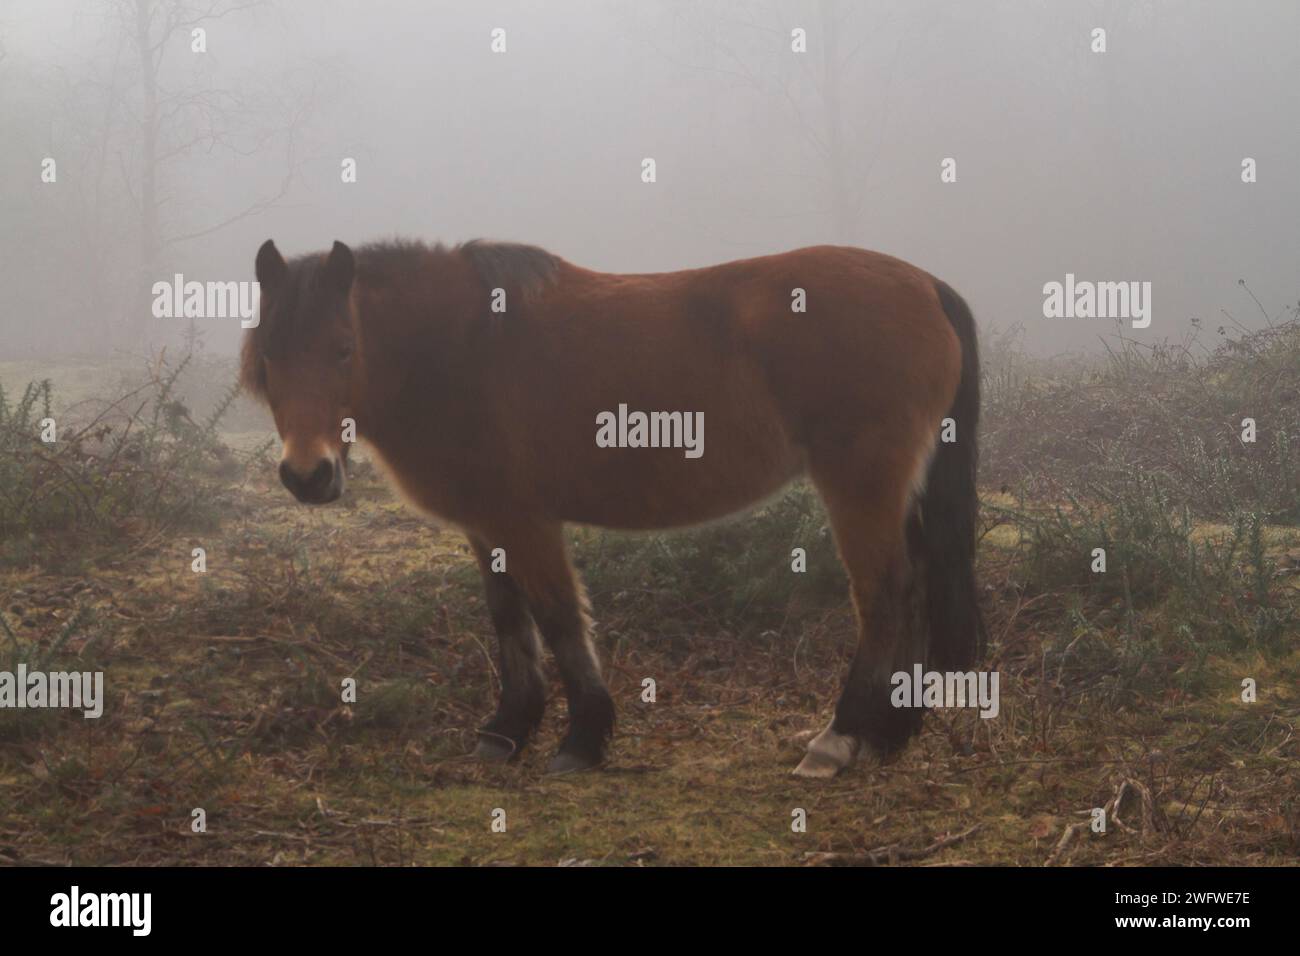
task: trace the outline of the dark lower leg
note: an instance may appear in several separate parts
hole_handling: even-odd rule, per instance
[[[849,740],[866,742],[880,755],[897,750],[920,728],[921,712],[891,706],[892,673],[911,667],[916,633],[909,627],[911,574],[908,565],[908,541],[916,534],[909,513],[914,474],[921,452],[907,453],[895,436],[880,434],[849,450],[833,445],[813,452],[809,471],[826,504],[840,556],[849,576],[858,625],[858,645],[829,729],[810,744],[809,753],[795,773],[823,777],[828,766],[844,763]]]
[[[838,703],[832,727],[836,732],[855,736],[869,744],[878,755],[886,756],[902,748],[921,728],[924,712],[918,707],[894,707],[892,674],[901,671],[911,675],[914,663],[924,664],[924,646],[913,639],[919,634],[914,617],[912,585],[901,565],[885,571],[879,584],[869,596],[861,595],[855,586],[855,602],[859,607],[860,627],[859,645]]]
[[[479,748],[480,756],[502,759],[516,755],[528,742],[543,718],[546,692],[540,664],[540,647],[535,627],[519,585],[507,573],[492,571],[490,549],[480,542],[471,541],[482,570],[488,608],[498,639],[498,662],[501,684],[501,696],[496,713],[483,727]]]
[[[581,600],[553,605],[536,617],[547,646],[552,650],[561,674],[569,709],[569,728],[550,769],[556,771],[584,769],[602,763],[615,721],[614,705],[601,676],[597,660],[588,638],[588,622]]]

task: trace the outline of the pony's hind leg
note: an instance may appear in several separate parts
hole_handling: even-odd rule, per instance
[[[526,746],[542,719],[545,705],[545,684],[540,665],[540,646],[534,623],[519,585],[508,572],[493,569],[492,547],[481,538],[470,536],[470,542],[481,569],[489,612],[498,640],[498,656],[501,686],[501,696],[496,713],[480,731],[475,756],[487,761],[505,761],[515,756]]]
[[[874,469],[845,473],[843,463],[821,469],[810,467],[811,475],[826,504],[840,556],[848,572],[859,631],[857,648],[830,726],[809,742],[805,756],[794,772],[807,777],[831,777],[852,762],[864,741],[879,755],[894,751],[918,730],[921,712],[894,708],[890,702],[890,675],[910,656],[915,656],[914,640],[918,635],[910,625],[909,592],[911,584],[903,515],[910,496],[910,469],[896,468],[891,475],[887,462],[879,462]]]
[[[614,705],[600,673],[600,667],[589,637],[589,624],[585,594],[569,561],[560,524],[548,522],[516,527],[504,538],[508,567],[522,589],[544,641],[554,655],[568,701],[569,727],[558,751],[548,765],[548,773],[564,773],[592,768],[602,763],[615,720]]]

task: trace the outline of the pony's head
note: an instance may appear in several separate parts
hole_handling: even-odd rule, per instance
[[[361,375],[357,327],[350,297],[355,268],[352,250],[337,240],[328,254],[303,257],[287,264],[270,239],[257,252],[256,273],[261,295],[260,322],[246,334],[241,357],[241,380],[246,388],[269,405],[284,448],[279,470],[282,482],[301,503],[322,504],[336,500],[343,493],[348,443],[344,441],[344,422],[356,408]]]

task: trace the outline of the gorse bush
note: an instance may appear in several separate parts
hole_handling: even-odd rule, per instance
[[[1019,569],[1020,583],[1033,593],[1060,587],[1080,587],[1105,599],[1122,599],[1141,607],[1163,599],[1179,584],[1189,589],[1205,585],[1206,570],[1191,535],[1194,527],[1187,507],[1175,508],[1157,479],[1138,476],[1104,507],[1085,504],[1072,495],[1045,514],[994,509],[1010,517],[1020,532],[1024,557]],[[1104,551],[1105,572],[1093,571],[1095,550]]]
[[[989,338],[982,440],[982,484],[1021,488],[1036,499],[1059,499],[1070,493],[1100,501],[1116,499],[1135,473],[1159,476],[1170,494],[1199,517],[1222,518],[1244,511],[1258,512],[1267,523],[1300,524],[1300,308],[1291,308],[1257,332],[1214,330],[1223,339],[1212,350],[1201,343],[1210,333],[1198,324],[1184,342],[1145,344],[1120,336],[1102,360],[1036,361],[1019,353],[1010,335]],[[1243,441],[1244,419],[1255,421],[1254,441]]]
[[[85,605],[78,607],[49,640],[40,642],[19,637],[4,610],[0,607],[0,671],[16,673],[20,665],[26,665],[29,672],[77,672],[98,670],[103,667],[95,634],[80,646],[75,654],[64,650],[70,639],[81,636],[95,621],[95,614]],[[8,707],[0,709],[0,742],[35,738],[72,714],[78,722],[84,719],[80,711],[61,711],[55,708],[20,709]]]
[[[21,558],[24,538],[56,531],[72,531],[112,537],[167,528],[211,526],[231,497],[244,464],[222,442],[216,429],[238,394],[233,385],[205,418],[195,421],[184,401],[176,393],[176,383],[188,365],[188,358],[170,369],[156,368],[147,381],[89,413],[54,412],[54,390],[48,380],[29,384],[20,398],[13,400],[0,387],[0,544],[7,559]],[[55,441],[46,441],[52,427]]]
[[[1081,619],[1097,608],[1118,609],[1120,630],[1136,637],[1141,613],[1158,607],[1167,627],[1187,627],[1201,639],[1221,645],[1276,649],[1294,626],[1294,611],[1284,603],[1275,583],[1277,569],[1265,546],[1263,517],[1256,512],[1237,512],[1226,525],[1198,527],[1186,505],[1176,505],[1158,477],[1135,476],[1105,505],[1086,504],[1075,497],[1043,514],[1023,509],[991,509],[1020,529],[1020,559],[1015,572],[1016,584],[1030,595],[1070,589]],[[1105,571],[1095,570],[1098,549],[1104,553]]]
[[[640,599],[651,599],[659,609],[675,608],[684,611],[759,619],[783,614],[792,604],[827,605],[844,601],[848,587],[821,502],[806,483],[799,482],[748,515],[672,534],[627,534],[579,530],[573,554],[594,599],[634,604]],[[792,572],[793,549],[806,551],[806,572]]]

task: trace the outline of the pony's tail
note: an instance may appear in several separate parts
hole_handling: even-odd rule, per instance
[[[919,565],[925,582],[923,618],[929,640],[929,666],[942,672],[968,667],[982,655],[986,644],[986,632],[980,612],[974,571],[978,504],[976,485],[977,431],[980,408],[980,374],[975,323],[968,305],[950,286],[936,279],[935,284],[943,308],[960,342],[962,354],[961,380],[949,416],[955,421],[955,442],[939,442],[929,468],[919,507],[920,529]]]
[[[892,700],[892,675],[900,670],[906,673],[924,662],[926,670],[950,671],[965,670],[983,653],[985,634],[978,605],[974,569],[978,501],[975,482],[977,459],[976,439],[979,413],[979,368],[974,320],[965,302],[947,284],[934,280],[941,304],[960,342],[962,357],[961,375],[956,395],[948,414],[956,424],[955,442],[938,442],[929,464],[923,489],[905,524],[910,570],[898,601],[900,636],[892,661],[878,661],[866,695],[866,712],[852,724],[878,755],[883,756],[899,751],[921,728],[924,712],[920,707],[897,707]]]

